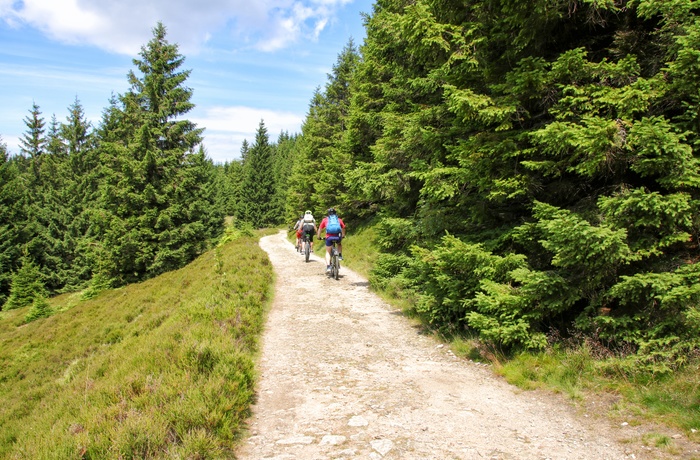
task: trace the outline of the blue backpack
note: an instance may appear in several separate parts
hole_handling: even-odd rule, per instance
[[[330,214],[328,218],[326,229],[326,233],[340,234],[342,231],[338,216],[334,214]]]

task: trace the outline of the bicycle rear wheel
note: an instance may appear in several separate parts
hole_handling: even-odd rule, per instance
[[[338,254],[336,249],[334,248],[333,252],[332,265],[332,275],[337,281],[339,278],[340,263],[339,259]]]
[[[305,256],[305,261],[308,262],[309,262],[310,254],[310,243],[307,239],[304,246]]]

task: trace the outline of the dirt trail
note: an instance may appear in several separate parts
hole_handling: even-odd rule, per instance
[[[345,267],[341,269],[341,280],[331,280],[324,274],[324,262],[315,256],[306,264],[282,233],[262,238],[260,245],[269,255],[277,277],[274,300],[264,336],[257,400],[249,426],[250,435],[236,455],[240,459],[596,459],[644,458],[615,441],[612,435],[557,400],[539,393],[521,392],[493,375],[489,368],[458,358],[429,337],[423,336],[402,315],[369,291],[367,281]]]

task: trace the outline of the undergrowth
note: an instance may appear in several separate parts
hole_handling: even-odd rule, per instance
[[[0,318],[0,458],[41,459],[113,459],[230,458],[250,409],[256,378],[254,364],[273,278],[270,263],[251,231],[230,231],[221,245],[206,253],[186,267],[145,282],[113,290],[105,290],[84,301],[79,294],[68,294],[49,300],[51,316],[42,317],[47,308],[43,305],[39,314],[30,307],[3,312]],[[26,323],[27,314],[34,320]]]

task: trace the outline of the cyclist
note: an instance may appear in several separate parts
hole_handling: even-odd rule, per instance
[[[307,209],[303,216],[301,228],[302,228],[302,235],[306,235],[306,236],[310,242],[310,249],[313,253],[313,236],[317,229],[316,222],[311,211]]]
[[[338,217],[335,209],[331,207],[328,209],[327,214],[323,219],[318,227],[317,236],[321,240],[321,231],[325,229],[326,233],[325,237],[326,243],[326,250],[325,259],[327,267],[326,272],[330,272],[331,267],[330,263],[331,249],[334,241],[337,242],[338,251],[340,260],[342,260],[342,246],[341,242],[346,233],[346,227],[343,221]]]
[[[304,215],[301,215],[301,216],[296,222],[293,228],[296,234],[296,240],[295,249],[298,251],[300,247],[301,243],[301,238],[302,230]]]

